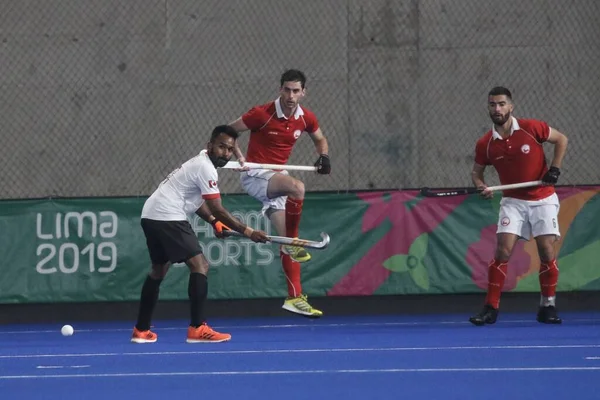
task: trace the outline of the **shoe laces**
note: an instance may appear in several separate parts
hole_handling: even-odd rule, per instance
[[[301,294],[301,295],[297,297],[294,303],[294,306],[303,311],[307,311],[308,312],[312,311],[312,307],[307,301],[307,295],[303,294]]]
[[[303,257],[307,254],[305,249],[301,247],[297,246],[285,246],[286,250],[286,252],[290,255],[301,257]]]
[[[152,339],[154,336],[153,332],[149,331],[151,330],[141,331],[136,329],[136,336],[146,339]]]
[[[200,326],[196,328],[192,327],[194,334],[194,336],[199,337],[205,339],[210,339],[214,336],[215,336],[216,332],[206,324],[205,323],[200,325]]]

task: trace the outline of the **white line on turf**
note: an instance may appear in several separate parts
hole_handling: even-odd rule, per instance
[[[532,349],[530,350],[549,349],[600,348],[600,344],[574,344],[570,345],[515,345],[493,346],[458,346],[436,347],[403,347],[381,348],[350,348],[280,349],[248,350],[182,351],[147,352],[99,353],[74,353],[52,354],[26,354],[0,355],[0,359],[22,359],[76,357],[118,357],[141,356],[170,356],[193,355],[217,355],[228,354],[232,355],[273,354],[321,353],[364,352],[397,352],[420,351],[460,351],[483,350],[521,350]]]
[[[211,327],[218,329],[227,329],[231,330],[248,329],[282,329],[307,328],[356,327],[373,326],[377,327],[396,326],[419,326],[452,325],[460,325],[471,326],[470,322],[466,321],[406,321],[404,322],[376,322],[354,323],[321,323],[299,324],[277,324],[255,325],[216,325]],[[77,329],[75,325],[75,333],[114,332],[130,332],[133,327],[124,328]],[[5,334],[28,334],[55,333],[59,331],[58,327],[57,329],[29,330],[20,330],[0,331],[0,335]],[[165,327],[152,327],[156,332],[175,330],[179,331],[186,330],[188,326],[167,326]],[[501,320],[503,324],[537,324],[534,319],[526,319],[524,320]],[[580,318],[576,319],[567,320],[574,323],[589,322],[600,322],[600,319],[591,319]]]
[[[50,365],[40,365],[36,366],[36,369],[71,369],[88,368],[91,366],[89,365],[76,365],[68,366]]]
[[[26,375],[0,375],[0,380],[21,379],[40,379],[63,378],[108,378],[131,377],[164,377],[187,376],[218,376],[223,375],[227,376],[242,375],[297,375],[320,374],[363,374],[386,373],[458,373],[489,372],[545,372],[568,371],[593,371],[600,370],[600,367],[573,367],[565,366],[563,367],[509,367],[503,368],[499,367],[483,368],[405,368],[383,369],[376,369],[314,370],[283,370],[261,371],[212,371],[158,372],[120,373],[84,374]]]

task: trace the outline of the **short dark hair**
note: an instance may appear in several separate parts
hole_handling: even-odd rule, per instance
[[[510,90],[505,87],[499,86],[495,86],[497,87],[492,88],[489,93],[488,96],[494,96],[505,95],[508,99],[512,100],[512,95],[510,91]]]
[[[212,132],[210,141],[213,142],[220,134],[224,134],[231,137],[235,140],[237,140],[239,135],[237,131],[232,127],[228,125],[219,125],[214,128]]]
[[[280,86],[282,87],[285,81],[286,82],[300,82],[302,88],[304,89],[305,87],[306,81],[306,77],[304,73],[302,71],[294,69],[289,69],[284,72],[281,76],[280,81]]]

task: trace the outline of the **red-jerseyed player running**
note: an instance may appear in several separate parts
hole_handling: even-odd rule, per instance
[[[539,273],[539,280],[541,288],[541,299],[537,319],[540,323],[557,324],[562,322],[557,314],[555,306],[556,288],[559,274],[554,245],[560,234],[558,223],[559,200],[552,185],[557,182],[568,142],[565,135],[541,121],[529,119],[517,119],[512,116],[514,107],[511,92],[503,87],[495,87],[488,94],[488,110],[493,123],[493,128],[477,141],[474,167],[472,173],[472,179],[475,186],[483,189],[482,196],[490,199],[494,193],[485,190],[484,171],[487,165],[492,165],[497,172],[502,185],[542,179],[545,185],[537,187],[505,191],[501,200],[497,232],[497,244],[494,257],[489,264],[488,275],[488,290],[483,310],[469,319],[475,325],[492,324],[496,322],[502,288],[505,280],[509,258],[518,239],[529,240],[532,235],[536,242],[541,262]],[[554,156],[549,169],[546,163],[543,148],[544,141],[554,145]]]
[[[286,164],[294,145],[303,132],[307,132],[314,143],[318,158],[316,165],[320,174],[329,174],[331,169],[328,153],[328,143],[319,126],[316,116],[309,110],[300,106],[300,101],[305,95],[306,76],[300,71],[291,69],[284,72],[280,79],[280,97],[266,104],[253,107],[230,125],[238,132],[251,130],[246,159],[237,146],[235,155],[242,166],[245,161],[257,163]],[[263,204],[263,212],[269,219],[279,235],[291,237],[298,237],[305,190],[303,182],[290,176],[286,171],[258,170],[242,171],[241,182],[244,190]],[[302,293],[300,263],[309,261],[311,256],[304,248],[292,246],[281,246],[280,255],[287,282],[288,296],[282,307],[291,312],[310,317],[322,317],[322,312],[314,308],[308,303],[306,295]]]

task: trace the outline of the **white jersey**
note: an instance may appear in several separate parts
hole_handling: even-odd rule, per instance
[[[167,221],[178,221],[187,220],[188,215],[192,214],[208,199],[220,198],[220,193],[218,187],[218,174],[208,155],[206,150],[202,150],[199,155],[189,160],[168,175],[144,204],[141,217],[154,220]]]

